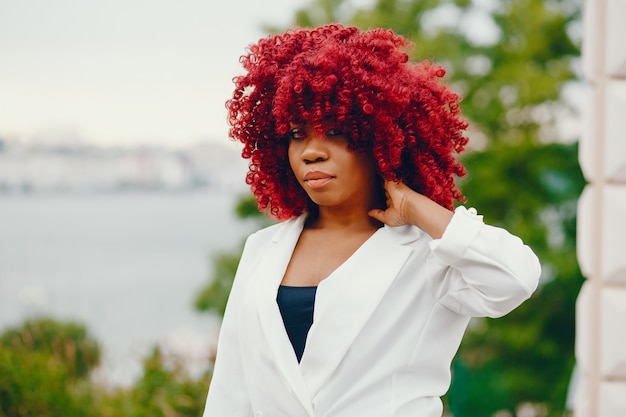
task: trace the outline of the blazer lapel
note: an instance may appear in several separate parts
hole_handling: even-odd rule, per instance
[[[273,238],[259,265],[259,269],[255,272],[254,297],[259,316],[261,326],[278,368],[310,416],[314,416],[311,400],[303,379],[293,348],[285,330],[281,314],[276,302],[277,292],[304,224],[305,216],[301,216],[293,221],[285,222]]]
[[[305,349],[300,365],[301,374],[305,381],[312,398],[319,391],[341,361],[343,357],[401,269],[412,251],[410,247],[402,244],[416,240],[422,232],[413,226],[392,227],[385,226],[372,235],[353,255],[318,286],[314,314],[314,321],[308,335]]]

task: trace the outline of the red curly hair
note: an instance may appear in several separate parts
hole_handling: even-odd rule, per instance
[[[458,96],[438,81],[445,73],[444,69],[428,62],[411,63],[405,50],[413,46],[411,42],[389,30],[378,28],[365,31],[339,24],[330,24],[311,29],[294,28],[282,34],[269,36],[250,46],[247,54],[240,57],[247,74],[234,78],[235,90],[227,105],[229,113],[230,137],[243,143],[242,157],[250,159],[246,180],[257,200],[259,210],[267,211],[280,221],[302,214],[311,203],[293,174],[287,156],[290,120],[310,121],[315,129],[321,130],[324,121],[330,120],[347,138],[351,149],[373,156],[381,177],[395,181],[401,181],[445,207],[452,209],[454,200],[464,201],[464,197],[456,187],[454,177],[465,175],[465,168],[453,157],[462,151],[467,142],[464,132],[469,123],[460,116]]]

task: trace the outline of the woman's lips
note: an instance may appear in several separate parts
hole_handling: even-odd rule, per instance
[[[304,176],[304,181],[306,185],[313,189],[317,189],[321,188],[325,186],[334,179],[334,176],[323,172],[317,171],[313,171],[308,173]]]
[[[328,177],[324,178],[308,180],[305,180],[305,182],[309,187],[314,189],[318,189],[323,187],[333,180],[333,178],[331,177]]]

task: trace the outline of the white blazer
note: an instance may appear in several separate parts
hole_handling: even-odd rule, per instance
[[[449,388],[451,363],[471,316],[499,317],[511,311],[529,297],[537,287],[540,271],[538,259],[529,247],[503,229],[485,225],[475,210],[458,207],[441,240],[433,240],[423,231],[414,226],[381,227],[347,260],[319,284],[316,295],[313,324],[309,331],[303,356],[298,363],[276,302],[277,291],[304,224],[304,216],[269,227],[253,234],[247,240],[231,292],[219,336],[216,362],[203,417],[440,417],[442,413],[441,397]]]

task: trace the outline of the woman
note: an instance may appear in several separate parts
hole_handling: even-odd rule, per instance
[[[428,63],[411,64],[405,51],[412,44],[387,29],[362,30],[335,24],[311,29],[298,28],[259,40],[241,60],[247,74],[235,78],[236,90],[228,105],[231,137],[244,143],[243,157],[251,159],[246,179],[260,207],[280,222],[248,237],[229,298],[219,338],[215,366],[204,417],[327,417],[400,416],[441,417],[441,399],[450,385],[450,366],[471,316],[499,317],[510,312],[530,296],[537,286],[541,266],[531,249],[503,229],[484,224],[477,211],[460,206],[453,211],[453,200],[464,200],[453,180],[466,172],[454,158],[466,144],[466,122],[460,115],[457,96],[437,80],[445,75],[442,68]]]

